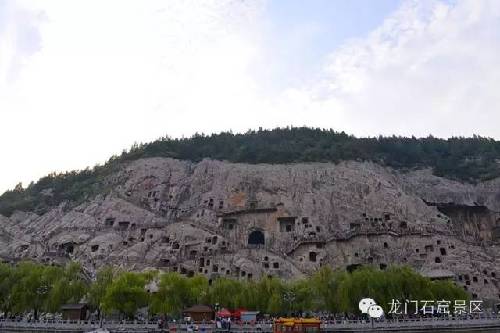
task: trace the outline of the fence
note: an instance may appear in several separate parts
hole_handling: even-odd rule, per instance
[[[475,329],[500,328],[500,316],[495,314],[483,314],[475,317],[452,317],[430,318],[404,318],[378,321],[360,320],[324,320],[321,326],[321,332],[362,332],[370,330],[402,331],[442,329]],[[167,328],[161,329],[156,321],[103,321],[102,326],[112,332],[150,333],[170,331],[178,333],[195,331],[208,333],[215,332],[228,332],[216,328],[214,323],[206,323],[193,325],[172,322],[168,323]],[[0,330],[18,331],[59,332],[88,332],[96,329],[100,326],[98,321],[70,321],[58,320],[36,321],[12,320],[0,320]],[[232,323],[231,332],[244,333],[272,333],[272,321],[267,321],[253,323]]]

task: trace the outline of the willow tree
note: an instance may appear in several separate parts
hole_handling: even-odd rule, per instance
[[[309,278],[311,290],[311,309],[330,312],[334,313],[347,311],[350,305],[349,298],[349,274],[345,271],[334,271],[328,267],[323,267]]]
[[[72,303],[79,303],[88,292],[89,287],[89,283],[86,279],[82,268],[80,264],[75,262],[71,262],[66,265],[64,269],[58,267],[52,271],[46,270],[46,274],[53,274],[53,276],[48,279],[52,282],[48,295],[46,303],[45,310],[49,312],[57,312],[63,304]]]
[[[138,309],[148,305],[149,295],[145,290],[145,286],[148,281],[145,275],[140,273],[126,272],[119,275],[111,284],[107,289],[103,301],[103,308],[106,313],[110,313],[114,310],[118,311],[122,314],[129,318],[133,318]]]
[[[14,312],[19,312],[33,311],[35,319],[38,319],[38,315],[41,310],[45,309],[49,298],[49,294],[53,286],[62,270],[60,268],[51,266],[45,266],[29,262],[22,262],[15,268],[15,275],[16,283],[12,289],[11,298]]]
[[[242,293],[244,285],[241,281],[227,278],[219,278],[212,282],[209,292],[209,299],[212,305],[217,303],[224,307],[230,308],[232,309],[240,307],[242,304]]]
[[[0,263],[0,310],[6,313],[11,311],[13,305],[12,300],[11,294],[15,284],[16,283],[15,270],[11,265]]]
[[[187,278],[176,272],[170,272],[161,275],[158,287],[158,291],[151,296],[150,311],[153,313],[168,314],[178,316],[185,307],[197,296],[196,293],[202,292],[201,288],[190,289],[190,284]],[[201,278],[196,278],[197,282]]]
[[[104,299],[107,289],[112,285],[114,275],[112,267],[107,266],[97,271],[96,279],[91,285],[88,296],[90,305],[97,309],[99,318],[100,320]]]
[[[277,278],[264,276],[257,282],[257,291],[259,299],[258,310],[273,314],[278,314],[282,312],[284,300],[285,291],[285,287],[283,281]]]

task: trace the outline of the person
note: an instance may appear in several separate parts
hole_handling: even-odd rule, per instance
[[[227,322],[226,318],[222,318],[222,329],[224,329],[224,331],[227,327]]]
[[[216,322],[216,328],[218,329],[222,329],[222,325],[221,320],[219,317],[217,317]]]

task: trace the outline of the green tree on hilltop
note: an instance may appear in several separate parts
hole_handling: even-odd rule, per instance
[[[63,202],[68,202],[75,205],[98,194],[109,192],[120,181],[111,176],[118,172],[130,162],[141,158],[158,157],[167,157],[197,162],[207,158],[243,163],[267,163],[278,164],[310,162],[368,161],[405,171],[421,168],[431,168],[435,175],[471,183],[493,179],[500,176],[500,141],[475,135],[471,138],[457,137],[446,139],[441,139],[430,136],[425,138],[408,138],[399,136],[358,138],[345,133],[317,128],[297,127],[287,127],[269,130],[249,131],[243,134],[225,132],[209,135],[197,134],[189,138],[175,138],[165,137],[147,144],[136,144],[119,156],[112,156],[106,164],[78,171],[51,174],[24,188],[20,183],[14,190],[6,192],[0,196],[0,214],[10,216],[15,210],[32,211],[41,214]]]

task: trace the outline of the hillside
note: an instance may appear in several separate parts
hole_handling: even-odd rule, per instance
[[[134,146],[130,150],[110,159],[105,165],[82,171],[47,176],[25,188],[19,187],[3,194],[0,199],[0,258],[7,262],[32,259],[45,263],[62,264],[71,260],[80,262],[90,274],[109,264],[129,270],[142,270],[153,267],[186,275],[203,274],[210,280],[223,276],[250,280],[267,275],[290,279],[306,276],[324,266],[350,270],[365,265],[384,270],[391,264],[410,265],[422,274],[437,279],[451,278],[472,296],[497,302],[500,297],[500,182],[497,160],[499,142],[479,137],[443,140],[432,138],[357,138],[336,132],[304,128],[293,128],[235,134],[225,133],[181,139],[163,139],[147,144]]]
[[[357,138],[341,132],[309,128],[277,128],[272,130],[250,131],[244,134],[221,133],[208,136],[196,135],[190,138],[177,139],[163,138],[147,144],[136,145],[119,156],[114,156],[103,166],[61,174],[52,174],[24,188],[20,186],[0,196],[0,214],[10,216],[15,210],[32,211],[41,214],[65,201],[69,201],[72,205],[77,204],[100,193],[107,193],[113,186],[104,180],[110,175],[123,169],[128,163],[142,158],[157,157],[169,157],[194,162],[198,162],[206,158],[237,163],[260,164],[282,164],[314,162],[368,161],[403,171],[430,168],[434,175],[468,183],[476,183],[500,177],[500,142],[483,137],[440,139],[431,137],[423,138],[388,137],[366,138]]]
[[[62,203],[42,213],[16,211],[8,217],[0,217],[0,256],[4,261],[13,262],[28,258],[46,263],[62,264],[71,260],[78,261],[91,273],[108,264],[136,271],[152,268],[179,272],[187,276],[202,274],[210,281],[220,276],[253,280],[263,275],[290,279],[307,276],[321,267],[352,270],[361,266],[373,266],[382,270],[393,264],[410,265],[424,275],[434,278],[450,278],[473,296],[497,302],[500,297],[500,250],[500,178],[473,184],[436,176],[428,169],[402,171],[370,162],[345,161],[337,163],[254,164],[226,162],[208,159],[197,162],[160,157],[131,160],[101,179],[99,185],[106,190],[104,194],[90,195],[79,203]],[[49,203],[55,190],[46,188],[43,194]]]

